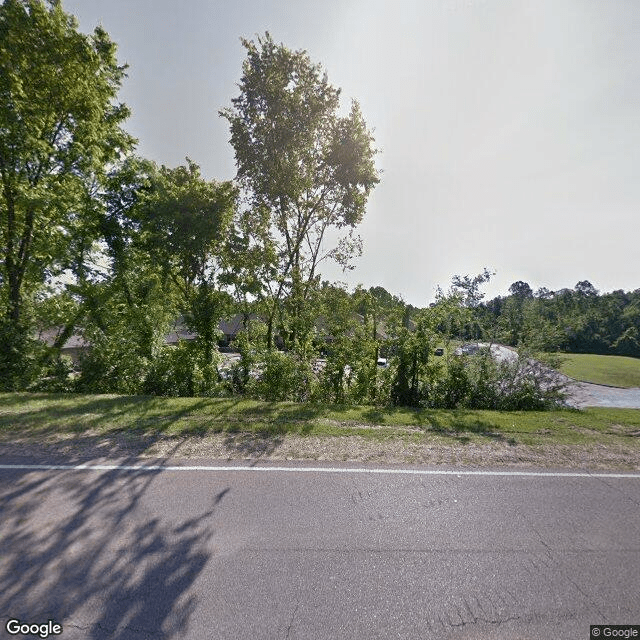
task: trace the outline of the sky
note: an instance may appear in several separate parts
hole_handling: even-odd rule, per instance
[[[339,268],[323,269],[323,279],[382,287],[420,308],[433,300],[437,285],[447,290],[453,275],[476,275],[486,267],[496,273],[484,290],[488,298],[506,294],[511,283],[520,280],[556,291],[588,279],[600,292],[640,288],[640,1],[628,0],[214,0],[63,0],[64,9],[78,17],[81,31],[90,32],[100,23],[118,45],[118,60],[130,66],[119,98],[133,110],[125,128],[139,140],[138,154],[167,166],[184,165],[186,156],[198,163],[207,179],[227,180],[236,177],[227,121],[217,115],[237,94],[245,52],[239,38],[254,39],[266,31],[292,49],[305,49],[313,61],[323,64],[332,85],[341,87],[345,108],[355,97],[374,136],[381,179],[371,196],[359,231],[365,248],[353,271],[344,274]]]

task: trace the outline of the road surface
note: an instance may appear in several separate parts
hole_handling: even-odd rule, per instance
[[[34,460],[4,458],[0,472],[0,638],[10,617],[37,624],[50,619],[63,625],[62,640],[265,638],[537,639],[587,640],[590,624],[640,624],[640,476],[559,475],[428,470],[354,468],[210,468],[196,467],[131,469],[150,461],[121,460],[127,468],[87,469],[16,468],[10,464],[30,464]]]

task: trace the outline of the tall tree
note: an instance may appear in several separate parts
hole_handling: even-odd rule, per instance
[[[71,245],[84,234],[85,213],[91,209],[96,186],[109,164],[132,147],[134,140],[119,127],[129,114],[128,109],[116,99],[126,68],[117,64],[115,45],[101,27],[90,36],[78,33],[76,20],[62,10],[60,2],[37,0],[6,0],[0,6],[0,216],[2,255],[0,270],[1,302],[5,320],[0,328],[0,351],[14,354],[1,362],[0,378],[9,379],[24,354],[15,344],[24,344],[29,329],[25,315],[30,297],[55,270],[67,260]]]
[[[227,246],[237,198],[237,190],[231,182],[206,181],[201,175],[199,166],[187,158],[187,165],[171,169],[162,166],[152,179],[150,191],[142,200],[138,214],[142,232],[142,242],[151,257],[161,266],[177,287],[182,301],[182,310],[189,326],[196,331],[203,346],[205,361],[210,362],[217,340],[218,324],[228,307],[229,295],[221,291]]]
[[[275,316],[284,310],[283,299],[288,298],[288,308],[292,317],[290,343],[295,345],[305,327],[299,320],[305,316],[305,302],[317,286],[317,265],[328,257],[347,267],[351,258],[360,250],[360,240],[353,232],[362,219],[369,194],[379,179],[374,163],[376,149],[357,102],[353,100],[349,113],[343,117],[338,115],[340,90],[331,86],[321,66],[313,63],[305,51],[291,51],[282,44],[276,44],[268,33],[257,41],[241,40],[247,52],[240,84],[240,95],[232,100],[232,107],[219,112],[229,121],[237,168],[237,178],[247,194],[250,208],[257,220],[255,228],[266,231],[256,241],[263,246],[270,247],[275,258],[276,278],[270,283],[271,295],[267,340],[271,347]],[[325,246],[329,229],[339,229],[343,235],[336,244]],[[261,223],[266,214],[270,223],[265,227]]]
[[[108,272],[103,282],[79,289],[85,315],[83,322],[85,336],[93,346],[91,357],[85,358],[81,383],[87,388],[133,393],[142,390],[146,374],[162,368],[164,337],[180,312],[187,325],[199,335],[189,349],[189,359],[200,366],[209,389],[215,370],[213,364],[218,336],[218,323],[228,308],[229,296],[221,290],[226,286],[221,280],[226,264],[227,241],[235,207],[236,189],[231,182],[205,181],[197,164],[187,159],[187,165],[175,168],[159,167],[152,162],[131,156],[109,174],[106,188],[102,196],[105,204],[101,227]],[[158,384],[144,387],[147,391],[158,392]]]
[[[529,298],[533,298],[533,291],[528,283],[521,281],[516,281],[510,285],[509,289],[509,293],[513,296],[522,299]]]
[[[154,271],[158,276],[157,285],[162,287],[169,308],[172,299],[190,327],[197,332],[207,361],[211,360],[217,338],[219,320],[226,310],[229,296],[221,291],[228,283],[224,277],[229,261],[226,257],[238,189],[230,182],[206,181],[196,163],[187,158],[187,165],[174,168],[158,167],[152,162],[129,158],[119,169],[111,174],[103,231],[112,265],[113,280],[131,307],[135,304],[134,290],[138,280],[145,271]]]

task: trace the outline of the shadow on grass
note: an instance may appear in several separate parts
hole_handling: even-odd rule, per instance
[[[501,442],[511,445],[518,445],[517,440],[500,432],[497,425],[487,420],[480,419],[475,411],[462,409],[442,410],[433,410],[402,408],[371,408],[362,413],[367,420],[381,424],[388,424],[389,417],[393,415],[396,421],[399,414],[406,419],[407,423],[418,427],[426,433],[433,433],[453,439],[458,442],[465,444],[471,441],[471,436],[480,436],[494,441]]]
[[[0,532],[3,566],[0,576],[0,615],[31,621],[53,619],[69,629],[80,628],[84,637],[93,640],[123,640],[142,636],[168,640],[185,637],[198,600],[192,587],[209,562],[214,534],[213,522],[219,504],[230,488],[221,486],[195,516],[179,517],[173,511],[153,510],[153,502],[144,502],[145,495],[158,476],[159,471],[57,471],[44,474],[25,470],[2,470],[0,474]],[[79,457],[65,456],[59,463],[76,464],[82,461]],[[140,464],[131,458],[120,462]]]
[[[389,414],[393,410],[375,407],[370,407],[362,412],[362,415],[365,419],[373,424],[377,424],[382,425],[387,424],[386,419]]]
[[[78,394],[8,394],[0,395],[0,429],[18,430],[26,435],[95,430],[99,432],[162,433],[174,432],[183,435],[201,435],[205,433],[225,431],[235,424],[251,423],[284,424],[301,423],[327,415],[328,409],[322,405],[302,405],[272,402],[268,403],[241,398],[171,398],[148,396],[94,396]],[[193,427],[187,423],[192,416],[194,420]],[[174,428],[180,422],[179,429]]]
[[[92,396],[69,394],[13,394],[0,398],[0,405],[10,409],[4,415],[0,414],[0,427],[20,431],[26,435],[34,433],[42,434],[94,430],[114,433],[120,431],[138,434],[149,432],[158,434],[165,433],[181,420],[204,409],[211,401],[205,398],[183,399],[182,408],[172,407],[167,412],[166,405],[168,398],[140,396]],[[16,406],[23,407],[28,404],[37,405],[30,409],[11,412]],[[230,412],[233,408],[231,404],[218,413]]]
[[[434,412],[425,416],[416,415],[418,425],[427,433],[434,433],[451,438],[465,445],[471,441],[471,436],[479,436],[497,442],[505,443],[512,446],[518,445],[518,441],[513,436],[508,436],[496,429],[497,425],[487,420],[480,419],[475,412],[461,409]]]
[[[404,408],[330,406],[321,404],[268,403],[240,398],[172,398],[133,396],[89,396],[70,394],[8,394],[0,397],[0,429],[20,432],[28,436],[75,432],[84,438],[89,431],[118,448],[121,439],[127,440],[130,446],[135,443],[140,452],[149,447],[159,438],[169,436],[202,436],[213,433],[227,433],[225,443],[242,456],[268,455],[267,442],[275,439],[274,448],[280,445],[285,433],[307,435],[314,430],[314,421],[330,416],[353,422],[363,421],[379,426],[408,425],[417,426],[426,433],[434,433],[466,444],[475,436],[517,445],[515,438],[505,436],[498,427],[471,410],[423,410]],[[1,407],[7,408],[3,415]]]
[[[326,416],[330,410],[326,405],[309,403],[303,404],[287,404],[273,402],[269,403],[264,403],[253,411],[263,419],[270,420],[274,422],[294,422],[318,419]]]

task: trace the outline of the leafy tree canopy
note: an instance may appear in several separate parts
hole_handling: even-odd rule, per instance
[[[0,234],[2,257],[0,265],[0,301],[9,323],[0,327],[0,349],[4,350],[7,342],[26,345],[28,298],[51,276],[66,265],[78,237],[90,240],[95,228],[85,222],[95,214],[95,192],[109,165],[132,147],[134,141],[120,126],[129,114],[128,108],[115,100],[126,70],[116,61],[116,47],[102,28],[97,28],[91,36],[78,33],[76,20],[63,11],[60,3],[37,0],[5,0],[0,6],[0,177],[2,184],[0,195]],[[0,377],[11,377],[10,369],[25,355],[22,347],[14,352],[13,363],[5,361]],[[22,332],[22,338],[17,339],[16,332]]]
[[[272,321],[286,295],[293,301],[289,306],[294,318],[302,313],[305,300],[315,287],[317,265],[326,258],[334,259],[346,268],[354,255],[359,253],[361,244],[352,232],[362,219],[369,194],[379,179],[374,163],[376,151],[357,102],[353,101],[347,116],[338,115],[340,90],[331,86],[320,65],[312,63],[306,52],[290,50],[282,44],[276,44],[268,33],[257,41],[241,40],[247,52],[240,84],[240,95],[232,100],[232,107],[220,112],[229,121],[237,168],[237,178],[246,193],[255,221],[254,242],[266,248],[263,255],[272,255],[274,259],[275,279],[271,293],[273,302],[268,337],[270,341]],[[324,247],[330,228],[344,230],[342,238],[331,247]]]
[[[533,297],[533,291],[528,283],[521,281],[515,281],[509,288],[509,293],[514,296],[518,298],[529,298]]]

